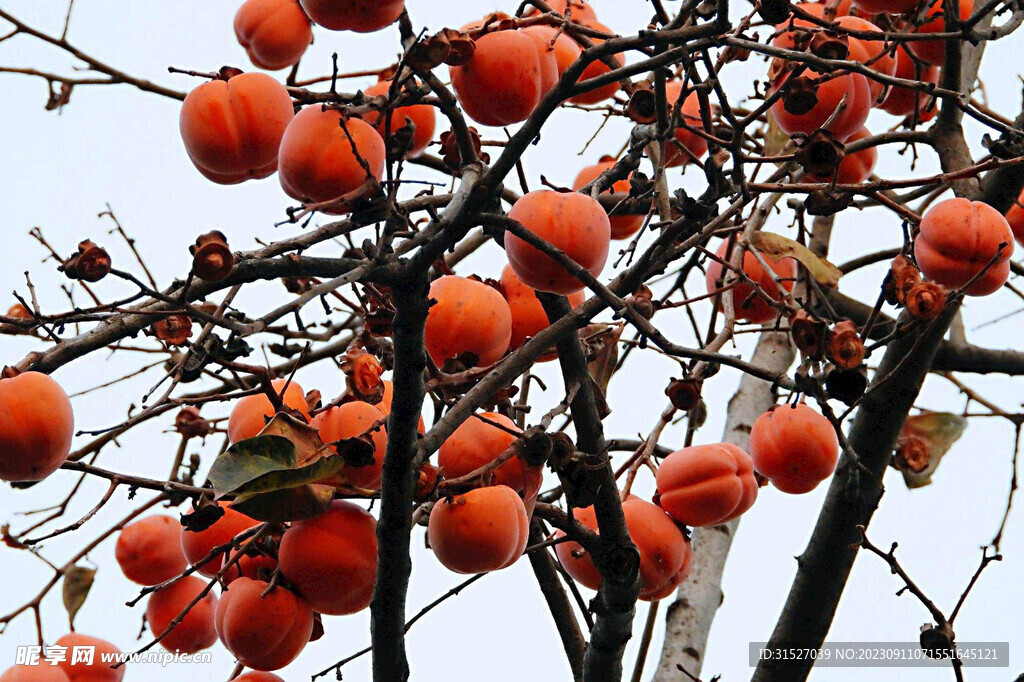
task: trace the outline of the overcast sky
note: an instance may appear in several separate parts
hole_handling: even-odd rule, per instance
[[[99,214],[110,203],[162,286],[188,271],[188,246],[201,232],[220,228],[236,250],[298,233],[297,226],[273,227],[290,203],[275,178],[225,188],[206,181],[189,163],[178,135],[178,102],[125,87],[77,88],[62,113],[44,111],[48,91],[40,79],[0,74],[1,232],[5,251],[0,277],[0,309],[14,303],[9,292],[26,293],[24,270],[30,272],[45,311],[63,310],[67,302],[59,287],[66,282],[27,231],[38,225],[57,250],[69,254],[84,237],[108,246],[118,267],[139,271]],[[1010,478],[1013,428],[1002,419],[975,419],[927,488],[908,492],[895,470],[886,475],[886,493],[868,535],[881,547],[898,540],[900,559],[915,581],[948,613],[966,584],[1003,513]],[[485,578],[420,621],[407,637],[414,680],[568,680],[561,646],[526,559]],[[226,63],[251,69],[231,30],[237,1],[185,0],[171,3],[78,0],[68,36],[77,47],[123,70],[184,91],[198,82],[165,72],[169,65],[209,72]],[[713,627],[703,678],[720,672],[726,681],[748,678],[747,643],[769,637],[828,485],[809,494],[793,497],[767,487],[743,520],[725,572],[725,600]],[[969,680],[1008,680],[1023,670],[1024,523],[1019,512],[1010,517],[1003,546],[1005,561],[988,568],[956,623],[959,641],[1011,641],[1011,669],[969,671]],[[911,596],[895,597],[902,584],[876,556],[858,558],[830,635],[830,641],[913,641],[929,614]],[[600,116],[561,110],[523,160],[530,183],[538,188],[541,174],[556,184],[569,185],[579,168],[619,149],[629,130],[628,121],[612,120],[581,157],[580,152],[600,123]],[[611,383],[607,435],[632,438],[650,431],[664,405],[663,387],[678,370],[676,364],[652,352],[639,355]],[[143,609],[124,606],[137,592],[118,570],[110,539],[88,557],[99,569],[96,584],[76,623],[79,631],[110,640],[124,650],[134,649]],[[399,53],[396,27],[366,36],[319,30],[300,71],[304,77],[329,72],[331,52],[338,51],[342,71],[385,66]],[[103,452],[99,464],[119,471],[164,477],[177,442],[167,419],[149,422]],[[832,252],[835,263],[902,243],[900,223],[890,212],[846,210],[837,220]],[[369,644],[369,613],[326,619],[326,635],[280,674],[290,682],[300,680]],[[980,346],[1021,348],[1021,316],[982,326],[1022,304],[1005,290],[985,299],[969,299],[963,310],[969,338]],[[159,368],[133,381],[73,399],[78,429],[97,429],[119,423],[160,375]],[[1012,119],[1020,107],[1020,36],[991,46],[981,72],[989,105]],[[23,553],[2,549],[0,553],[0,611],[7,612],[34,595],[49,576],[45,565]],[[147,356],[97,352],[55,373],[69,394],[107,381],[147,363]],[[495,8],[514,12],[514,0],[496,2],[407,0],[416,27],[461,26]],[[435,562],[419,529],[414,533],[410,615],[462,580]],[[0,490],[0,520],[20,530],[31,521],[18,513],[55,503],[76,480],[72,473],[59,472],[28,492]],[[80,531],[45,544],[44,555],[58,565],[132,506],[121,492]],[[36,41],[22,37],[0,43],[0,66],[33,66],[67,73],[74,62]],[[735,371],[724,370],[704,387],[710,415],[697,441],[720,440],[726,402],[739,381]],[[646,26],[652,7],[643,0],[594,0],[600,19],[621,34]],[[66,7],[62,0],[1,0],[0,7],[48,32],[59,33]],[[902,679],[953,679],[949,670],[825,670],[811,674],[817,680]],[[1003,377],[968,377],[967,383],[1010,412],[1018,410],[1022,386]],[[32,616],[25,613],[0,636],[0,670],[13,662],[15,647],[35,641]],[[964,401],[943,378],[929,378],[919,407],[960,411]],[[299,383],[333,398],[344,384],[333,365],[299,371]],[[744,97],[765,68],[761,61],[732,65],[724,76],[730,93]],[[457,271],[496,278],[504,262],[502,251],[491,244]],[[843,280],[843,292],[873,300],[885,266],[877,266]],[[44,634],[50,643],[68,630],[58,591],[43,602]],[[278,282],[253,287],[241,300],[249,311],[268,309],[286,299]],[[878,175],[907,178],[912,154],[893,146],[881,149]],[[89,510],[107,487],[90,479],[67,512],[68,523]],[[658,315],[658,324],[678,343],[694,342],[682,311]],[[126,680],[179,680],[193,671],[149,666],[129,669]],[[14,364],[40,342],[1,337],[0,364]],[[202,679],[226,679],[234,663],[219,644]],[[559,399],[557,368],[542,370],[552,390],[537,404],[536,415]],[[631,669],[647,606],[641,603],[625,664]],[[344,667],[346,679],[368,679],[368,655]],[[672,185],[702,190],[700,174],[672,172]],[[876,133],[897,125],[896,119],[876,110],[867,126]],[[935,157],[922,146],[915,174],[936,172]],[[770,218],[768,229],[790,234],[791,211]],[[685,425],[666,429],[661,445],[679,448]],[[106,300],[128,290],[115,281],[95,285]],[[633,491],[650,496],[654,481],[642,472]],[[660,617],[647,671],[657,664],[662,628]],[[981,130],[968,121],[969,143],[979,151]],[[208,464],[220,440],[212,438],[201,451]],[[749,354],[753,335],[743,335],[735,352]],[[426,171],[412,168],[405,177],[439,180]],[[372,83],[367,79],[342,84],[348,91]],[[500,138],[504,133],[490,128],[484,137]],[[338,254],[332,245],[318,253]]]

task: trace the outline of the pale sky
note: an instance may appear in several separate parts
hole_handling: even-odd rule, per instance
[[[9,291],[26,292],[23,270],[29,270],[44,309],[53,313],[67,306],[59,285],[67,282],[27,232],[36,225],[62,254],[87,237],[107,246],[118,266],[140,272],[100,214],[109,202],[163,287],[189,268],[188,246],[200,232],[224,230],[236,250],[298,233],[296,226],[273,227],[290,203],[275,177],[226,188],[206,181],[189,163],[178,135],[178,102],[125,87],[78,87],[62,114],[43,110],[48,93],[42,80],[0,73],[2,173],[0,226],[6,250],[0,277],[0,309],[14,303]],[[894,469],[886,476],[886,493],[868,534],[877,546],[900,542],[898,555],[913,579],[949,614],[1000,522],[1009,485],[1014,430],[1004,420],[978,419],[946,458],[930,487],[909,492]],[[407,638],[414,680],[568,680],[563,651],[526,559],[488,576],[419,621]],[[793,497],[767,487],[743,519],[724,578],[725,601],[715,621],[702,677],[748,678],[747,642],[768,639],[828,487],[825,482],[811,494]],[[210,72],[227,63],[251,69],[231,30],[237,1],[183,0],[173,3],[78,0],[68,38],[86,52],[140,77],[185,91],[199,81],[166,72],[167,65]],[[1018,508],[1010,518],[1003,545],[1004,561],[987,569],[957,621],[958,641],[1011,641],[1011,669],[968,670],[968,680],[1008,680],[1023,670],[1024,521]],[[830,641],[914,641],[928,614],[910,595],[894,596],[903,584],[878,557],[860,555],[830,633]],[[540,187],[540,175],[567,186],[581,167],[619,149],[630,127],[627,120],[610,121],[584,155],[578,155],[601,121],[599,116],[560,110],[523,160],[531,186]],[[610,384],[608,437],[636,437],[653,427],[666,402],[661,389],[678,370],[674,363],[652,352],[636,356]],[[111,538],[88,557],[99,569],[96,584],[76,622],[77,630],[109,640],[124,650],[134,649],[143,609],[123,606],[137,592],[116,567]],[[366,36],[315,29],[316,42],[303,60],[302,76],[328,73],[332,51],[339,52],[342,72],[387,65],[398,52],[397,28]],[[177,442],[167,419],[151,421],[104,452],[98,464],[121,472],[164,477]],[[325,619],[326,634],[280,674],[290,682],[300,680],[369,644],[369,612]],[[846,210],[835,222],[833,262],[901,244],[900,222],[890,212]],[[981,327],[1022,304],[1006,290],[984,299],[969,299],[963,310],[970,341],[981,346],[1021,348],[1021,316]],[[95,429],[119,423],[160,375],[156,369],[142,378],[73,399],[78,429]],[[1020,36],[991,45],[981,72],[990,106],[1012,119],[1020,107]],[[0,548],[0,611],[7,612],[32,597],[49,576],[45,565],[24,553]],[[493,9],[514,12],[514,0],[496,2],[407,0],[415,27],[461,26]],[[99,384],[141,365],[149,357],[97,352],[58,371],[55,376],[70,393]],[[409,616],[463,579],[437,563],[416,529]],[[0,520],[19,530],[31,522],[18,512],[50,505],[64,495],[77,476],[60,471],[30,491],[0,491]],[[44,556],[58,565],[131,508],[123,491],[79,532],[45,543]],[[0,65],[38,67],[67,73],[74,61],[39,42],[21,37],[0,44]],[[643,0],[593,0],[601,21],[623,34],[647,24],[652,6]],[[738,373],[726,369],[704,387],[710,415],[697,441],[720,440],[726,401],[737,385]],[[66,6],[63,0],[2,0],[0,6],[36,27],[59,34]],[[812,680],[894,679],[909,680],[953,679],[949,670],[819,669]],[[1019,410],[1022,385],[1001,376],[964,376],[973,388],[1008,411]],[[23,614],[0,636],[0,670],[13,663],[15,647],[36,639],[31,614]],[[325,364],[298,372],[299,383],[333,398],[344,385],[339,371]],[[920,407],[960,411],[964,399],[942,378],[929,378]],[[738,100],[765,71],[762,61],[733,64],[723,77]],[[877,266],[844,279],[841,291],[873,301],[885,266]],[[456,271],[496,278],[504,262],[502,251],[491,244]],[[51,643],[68,630],[58,590],[43,603],[44,634]],[[881,149],[877,173],[884,178],[907,177],[911,155],[892,146]],[[247,310],[268,309],[286,299],[279,283],[251,287],[241,301]],[[105,482],[90,480],[68,510],[67,523],[89,510],[106,490]],[[125,680],[179,680],[193,671],[151,666],[130,668]],[[40,342],[0,336],[0,364],[14,364]],[[674,341],[693,343],[684,314],[661,313],[655,320]],[[218,643],[201,679],[227,679],[234,662]],[[542,370],[551,390],[534,408],[539,415],[561,397],[556,366]],[[700,191],[704,180],[698,173],[673,171],[672,185]],[[625,665],[630,671],[648,606],[641,603]],[[344,667],[346,680],[369,679],[368,655]],[[934,155],[923,146],[915,174],[928,175],[938,170]],[[867,125],[875,133],[897,125],[895,118],[876,110]],[[788,210],[770,219],[768,228],[788,235],[792,215]],[[660,444],[679,448],[685,425],[667,428]],[[116,281],[103,281],[95,289],[108,300],[127,290]],[[645,679],[657,665],[662,627],[659,619]],[[642,472],[633,492],[650,496],[654,480]],[[979,151],[981,130],[968,121],[969,143]],[[220,440],[212,438],[202,452],[207,467]],[[412,168],[405,177],[438,180],[430,171]],[[367,79],[342,84],[348,91],[371,84]],[[752,334],[734,352],[750,353]],[[502,131],[488,128],[485,138],[500,138]],[[338,254],[330,244],[317,253]]]

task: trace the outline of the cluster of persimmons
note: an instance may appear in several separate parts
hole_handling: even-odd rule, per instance
[[[152,634],[170,651],[197,652],[219,641],[250,672],[236,679],[252,682],[281,679],[268,673],[292,662],[310,640],[316,617],[354,614],[370,605],[378,565],[375,517],[353,502],[337,499],[321,515],[255,532],[260,523],[222,501],[220,518],[202,530],[187,529],[169,515],[148,516],[123,528],[116,544],[116,559],[127,579],[151,589],[145,615]],[[434,139],[435,110],[386,77],[364,90],[361,105],[297,105],[287,87],[267,74],[225,68],[189,93],[180,111],[180,132],[190,158],[202,176],[226,185],[277,174],[285,194],[309,207],[342,216],[379,191],[392,138],[404,139],[403,155],[420,155]],[[610,156],[579,172],[572,191],[532,190],[517,200],[507,216],[577,264],[576,273],[511,229],[503,235],[508,264],[497,281],[448,274],[433,280],[423,345],[438,369],[489,367],[549,326],[538,292],[564,295],[575,308],[584,301],[584,273],[600,277],[613,240],[627,240],[642,230],[644,215],[611,215],[585,188],[617,162]],[[622,506],[630,535],[640,554],[641,600],[668,597],[689,574],[692,556],[685,528],[722,524],[750,510],[763,484],[791,494],[808,493],[833,473],[841,448],[831,420],[799,401],[769,410],[754,423],[748,451],[727,443],[690,446],[671,453],[657,467],[657,494],[650,500],[626,494]],[[470,417],[440,446],[437,465],[424,465],[418,493],[430,506],[427,538],[438,561],[454,572],[471,574],[506,569],[523,555],[541,474],[519,454],[523,430],[504,414],[483,411]],[[570,34],[540,23],[521,28],[507,15],[494,14],[461,28],[473,47],[451,63],[451,83],[464,114],[481,125],[500,126],[524,122],[584,49]],[[922,218],[912,251],[916,265],[901,260],[895,297],[923,317],[935,317],[949,288],[977,296],[993,293],[1007,280],[1013,237],[1010,225],[1024,226],[1024,212],[1015,207],[1008,219],[983,203],[953,199],[937,203]],[[349,488],[372,494],[380,488],[394,388],[369,353],[353,357],[360,390],[321,408],[292,380],[275,380],[281,410],[263,393],[236,400],[226,428],[231,445],[257,437],[278,410],[311,426],[328,447],[360,438],[373,450],[369,461],[345,466],[336,476]],[[935,114],[932,99],[918,90],[885,86],[856,72],[823,73],[779,57],[771,64],[771,88],[785,91],[771,107],[773,119],[786,136],[850,144],[871,136],[864,125],[871,107],[922,122]],[[392,25],[403,12],[403,0],[246,0],[235,18],[235,33],[256,67],[273,70],[295,66],[312,40],[312,28],[369,32]],[[0,480],[39,481],[60,468],[70,453],[74,424],[70,400],[58,384],[45,374],[7,369],[0,381]],[[837,36],[804,17],[777,25],[773,46],[859,62],[879,74],[936,83],[944,60],[943,40],[914,40],[890,53],[882,41]],[[794,259],[742,255],[742,278],[722,291],[734,240],[726,240],[706,269],[707,290],[722,308],[728,296],[737,320],[761,324],[778,318],[798,273]],[[679,121],[663,162],[668,166],[683,166],[708,154],[707,140],[692,130],[702,124],[698,93],[673,80],[665,94]],[[839,26],[854,31],[877,31],[876,14],[893,27],[917,0],[859,0],[827,9],[823,3],[800,3],[802,13],[820,18],[833,11]],[[120,680],[125,668],[109,669],[97,661],[91,669],[64,663],[52,669],[13,668],[0,677],[3,682]],[[873,172],[877,151],[869,146],[810,176],[824,182],[860,184]],[[557,542],[557,556],[572,578],[595,590],[603,580],[588,551],[570,537]],[[585,1],[549,2],[581,26],[611,35]],[[621,86],[614,82],[572,98],[576,104],[595,104],[612,98]],[[580,80],[610,72],[622,55],[591,63]],[[830,359],[848,369],[863,363],[863,347]],[[90,644],[113,650],[106,642],[72,632],[57,645]],[[591,507],[572,511],[578,523],[596,532],[595,510]],[[908,26],[915,32],[940,32],[940,17]],[[225,277],[232,264],[217,259],[209,279]],[[629,180],[619,180],[607,190],[628,194]],[[970,16],[971,0],[959,0],[962,13]],[[931,5],[928,16],[941,12],[942,0]]]

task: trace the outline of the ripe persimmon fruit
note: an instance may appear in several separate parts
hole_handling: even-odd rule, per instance
[[[326,513],[313,519],[294,522],[283,535],[278,558],[282,572],[314,610],[327,615],[353,614],[364,609],[370,604],[376,575],[377,550],[376,523],[373,517],[359,506],[347,501],[335,500]]]
[[[522,555],[527,543],[529,532],[529,521],[523,501],[515,491],[505,485],[495,485],[471,490],[467,493],[439,500],[432,509],[428,525],[428,537],[431,549],[442,565],[457,573],[470,574],[498,570],[512,565]]]
[[[227,429],[229,441],[235,443],[255,436],[265,427],[267,422],[275,413],[270,399],[262,393],[242,397],[235,404],[229,417]],[[272,382],[273,387],[281,396],[284,408],[297,411],[308,419],[309,414],[304,391],[298,383],[284,379],[277,379]]]
[[[188,564],[180,543],[181,526],[176,519],[166,515],[153,515],[125,526],[120,532],[115,548],[115,557],[125,577],[136,583],[149,586],[158,584],[174,577],[182,572]]]
[[[214,79],[195,88],[185,98],[179,117],[180,132],[189,157],[198,170],[207,178],[219,184],[236,184],[247,180],[267,177],[277,171],[279,147],[286,128],[293,117],[292,100],[284,86],[266,74],[256,73],[241,73],[224,78]]]
[[[771,481],[775,487],[786,493],[799,494],[811,491],[823,480],[832,474],[835,469],[839,453],[839,443],[834,427],[824,416],[804,404],[784,405],[765,412],[754,423],[750,436],[750,455],[756,470]]]
[[[608,216],[601,204],[590,196],[575,192],[558,192],[550,190],[535,190],[521,197],[508,213],[508,217],[519,222],[528,230],[564,253],[577,264],[595,276],[599,275],[607,260],[611,236],[611,229]],[[509,262],[518,279],[535,290],[567,295],[584,289],[584,284],[556,261],[511,232],[505,231],[504,244]]]
[[[430,286],[429,297],[437,302],[430,306],[425,328],[425,347],[435,365],[442,368],[445,361],[473,354],[477,366],[485,367],[496,363],[507,351],[512,333],[512,318],[509,306],[500,292],[485,283],[469,278],[447,275],[437,279]]]
[[[670,454],[659,466],[657,476],[658,504],[678,522],[691,526],[709,526],[727,522],[746,512],[756,500],[758,485],[754,475],[752,458],[738,446],[727,442],[686,447]]]
[[[980,274],[979,278],[967,288],[966,293],[972,296],[984,296],[997,291],[1007,280],[1010,270],[1010,259],[1014,250],[1013,233],[1005,217],[986,203],[961,198],[951,198],[933,205],[922,218],[917,236],[914,241],[914,255],[921,272],[930,280],[951,288],[961,288]]]
[[[0,375],[0,481],[40,481],[59,469],[68,457],[74,431],[74,416],[70,400],[59,384],[49,376],[39,372],[29,371],[10,376]]]

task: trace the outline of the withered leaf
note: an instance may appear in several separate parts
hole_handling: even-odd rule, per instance
[[[758,231],[751,236],[751,244],[759,251],[775,260],[785,257],[793,258],[802,264],[816,281],[822,285],[831,288],[837,288],[842,272],[826,259],[817,256],[804,246],[793,240],[774,233]]]
[[[74,620],[78,612],[83,605],[95,580],[96,569],[89,568],[75,565],[68,569],[64,575],[62,590],[62,599],[69,618],[69,625],[73,628]]]

